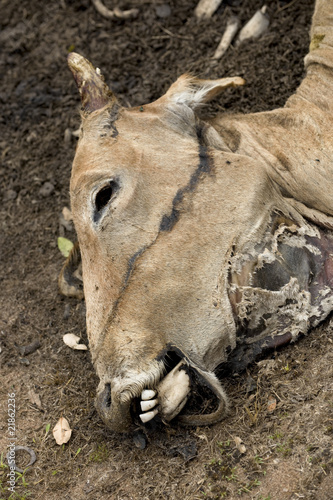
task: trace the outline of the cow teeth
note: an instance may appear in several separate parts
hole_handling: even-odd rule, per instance
[[[156,408],[155,410],[141,414],[139,416],[142,422],[145,423],[151,420],[157,415],[158,411]]]
[[[150,400],[155,397],[156,393],[156,391],[152,390],[143,390],[141,394],[141,399],[144,401]]]
[[[155,407],[158,403],[158,400],[156,399],[152,400],[146,401],[141,401],[140,404],[142,411],[146,411],[151,409]]]

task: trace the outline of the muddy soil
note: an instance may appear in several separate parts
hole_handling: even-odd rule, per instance
[[[60,500],[99,499],[245,499],[268,500],[303,499],[328,500],[333,498],[333,325],[330,319],[296,344],[288,347],[251,366],[246,372],[225,378],[224,384],[231,400],[231,413],[223,422],[210,428],[184,429],[176,425],[148,431],[146,449],[140,449],[141,439],[116,435],[106,429],[94,409],[94,399],[97,382],[88,351],[71,351],[62,341],[63,334],[71,332],[86,340],[84,302],[59,296],[57,289],[57,278],[64,260],[57,247],[58,235],[75,241],[75,229],[61,219],[62,209],[69,206],[69,180],[76,139],[70,134],[79,127],[79,96],[66,65],[66,55],[71,49],[81,53],[102,69],[110,86],[125,106],[144,104],[158,98],[179,75],[186,71],[214,78],[235,75],[243,76],[248,83],[244,88],[227,92],[209,107],[208,113],[262,111],[281,106],[298,85],[303,75],[303,59],[309,43],[308,33],[314,0],[267,0],[271,22],[269,30],[258,40],[231,47],[223,59],[213,66],[210,61],[230,14],[237,14],[244,24],[262,4],[261,0],[225,0],[211,20],[198,22],[193,15],[197,0],[147,0],[119,1],[121,8],[137,7],[140,13],[136,19],[121,21],[106,20],[97,13],[89,0],[55,0],[48,2],[33,0],[1,0],[0,141],[1,155],[0,178],[0,256],[0,341],[1,380],[0,449],[3,454],[0,465],[0,499],[9,498],[5,455],[11,442],[33,449],[38,459],[23,475],[17,474],[15,491],[10,498]],[[56,445],[51,432],[61,415],[67,418],[73,430],[71,440],[64,446]],[[15,395],[15,436],[11,436],[8,427],[8,393]],[[17,453],[17,465],[24,469],[30,457],[23,451]],[[38,340],[41,346],[29,355],[21,348]],[[111,8],[116,2],[106,1]]]

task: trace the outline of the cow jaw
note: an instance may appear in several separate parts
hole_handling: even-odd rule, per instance
[[[225,415],[228,407],[227,398],[218,380],[214,374],[203,370],[197,366],[191,365],[187,359],[183,359],[165,375],[166,370],[165,361],[155,361],[147,371],[142,373],[132,373],[131,377],[124,378],[116,377],[110,382],[101,381],[96,400],[96,406],[105,424],[112,430],[119,432],[128,432],[141,423],[145,424],[157,416],[165,425],[178,416],[178,421],[183,425],[208,425],[220,421]],[[189,415],[185,413],[180,414],[191,396],[194,388],[198,389],[200,385],[210,390],[217,400],[218,404],[216,410],[210,413]],[[150,388],[141,389],[145,386]]]

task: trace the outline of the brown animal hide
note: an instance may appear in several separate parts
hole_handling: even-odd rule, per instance
[[[115,431],[129,431],[133,424],[160,417],[167,423],[181,411],[179,418],[184,424],[211,424],[222,418],[227,407],[227,398],[214,372],[220,365],[226,371],[242,369],[263,351],[294,340],[324,319],[332,311],[333,189],[333,1],[317,0],[311,31],[310,52],[305,60],[306,77],[295,94],[289,98],[284,108],[269,112],[245,115],[220,115],[212,120],[201,120],[196,113],[197,108],[227,87],[245,84],[239,77],[216,80],[200,80],[188,75],[180,77],[161,98],[151,104],[129,109],[121,107],[97,70],[80,55],[70,54],[69,63],[82,97],[83,116],[82,129],[73,165],[70,189],[73,216],[80,246],[89,343],[93,361],[100,379],[96,404],[105,423]],[[217,397],[218,405],[212,414],[186,416],[186,404],[195,385],[203,386]],[[61,286],[64,291],[72,269],[79,258],[76,247],[61,275]]]

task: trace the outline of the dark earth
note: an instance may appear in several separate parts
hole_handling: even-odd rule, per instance
[[[17,473],[14,499],[80,500],[181,499],[331,500],[333,496],[333,320],[329,319],[295,344],[272,353],[243,372],[223,379],[232,404],[230,414],[222,423],[209,427],[184,429],[175,424],[133,436],[117,435],[107,430],[94,409],[95,390],[98,382],[91,363],[89,351],[73,351],[64,344],[62,338],[65,333],[75,333],[86,343],[84,302],[59,296],[56,281],[64,260],[56,244],[59,235],[75,241],[75,230],[62,217],[62,209],[69,206],[69,180],[76,139],[71,133],[79,127],[79,95],[65,61],[69,51],[76,50],[101,68],[108,84],[125,106],[141,105],[158,98],[176,78],[186,71],[210,78],[240,75],[248,82],[244,88],[228,91],[207,109],[207,113],[263,111],[281,106],[302,80],[303,58],[307,52],[313,0],[266,0],[271,23],[268,30],[259,40],[245,42],[236,48],[232,46],[217,64],[210,61],[231,13],[238,15],[243,25],[263,4],[263,0],[225,0],[210,20],[198,21],[193,14],[198,0],[121,0],[117,7],[140,9],[136,19],[108,20],[98,14],[89,0],[56,0],[49,2],[33,0],[1,0],[0,114],[0,207],[1,213],[0,252],[1,257],[0,280],[1,412],[0,417],[0,499],[9,499],[6,453],[13,439],[8,432],[8,394],[15,393],[16,444],[30,448],[36,453],[37,461],[22,474]],[[69,443],[58,446],[51,431],[61,416],[67,418],[73,431]],[[23,470],[30,457],[25,451],[18,451],[15,463]],[[105,0],[105,4],[112,9],[117,3]],[[32,350],[23,348],[37,341]]]

